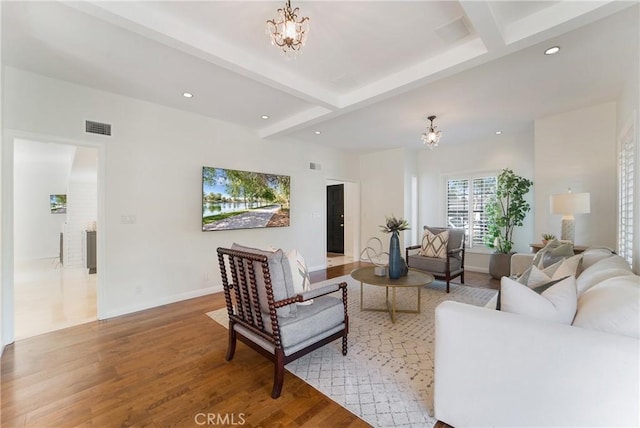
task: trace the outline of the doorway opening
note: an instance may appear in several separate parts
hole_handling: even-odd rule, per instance
[[[14,338],[20,339],[96,320],[97,316],[96,234],[98,193],[97,172],[98,148],[20,139],[14,139],[13,155],[13,227],[13,290]]]
[[[359,236],[357,232],[359,228],[359,186],[355,183],[327,180],[327,207],[326,217],[327,221],[326,240],[326,263],[327,267],[346,265],[358,260],[359,248]]]

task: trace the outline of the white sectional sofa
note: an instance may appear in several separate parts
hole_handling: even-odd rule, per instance
[[[523,315],[447,301],[437,307],[435,319],[436,326],[434,408],[436,419],[458,428],[476,426],[543,427],[640,426],[640,340],[640,277],[634,274],[623,258],[600,250],[588,250],[583,254],[582,263],[575,280],[577,288],[577,312],[571,326]],[[521,255],[515,259],[512,268],[518,274],[530,263],[533,255]]]

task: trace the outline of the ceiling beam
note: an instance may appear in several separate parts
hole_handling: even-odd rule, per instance
[[[498,50],[504,48],[505,42],[503,35],[503,29],[500,23],[496,19],[487,1],[472,1],[466,0],[459,2],[471,24],[484,44],[488,51]]]
[[[337,109],[339,97],[334,93],[310,80],[293,73],[288,68],[276,66],[258,60],[252,55],[222,41],[194,27],[186,25],[168,14],[160,13],[146,2],[64,2],[64,4],[105,21],[196,57],[301,99],[309,103],[321,106],[328,109]]]

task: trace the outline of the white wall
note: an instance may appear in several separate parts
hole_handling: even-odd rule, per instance
[[[591,200],[591,214],[575,214],[575,245],[603,245],[616,248],[617,207],[616,118],[616,103],[610,102],[603,104],[535,120],[535,127],[535,231],[537,238],[543,233],[551,233],[560,236],[561,226],[561,215],[550,215],[549,206],[549,195],[566,192],[569,187],[574,192],[589,192]]]
[[[15,147],[14,180],[14,253],[16,261],[59,257],[60,234],[63,230],[67,214],[51,214],[49,198],[51,194],[67,194],[68,188],[68,180],[71,167],[73,149],[62,145],[48,144],[18,140]],[[21,155],[24,147],[30,147],[24,151],[34,151],[41,147],[47,150],[51,156],[43,157],[37,156]]]
[[[432,150],[426,149],[418,153],[419,189],[419,210],[420,228],[425,225],[436,226],[446,226],[446,180],[448,176],[459,174],[482,173],[498,173],[505,168],[509,168],[519,175],[532,179],[534,171],[533,152],[533,138],[532,134],[514,135],[503,134],[481,139],[474,143],[465,145],[448,144],[445,140],[436,148]],[[514,232],[514,249],[519,252],[529,252],[529,243],[535,242],[533,230],[533,203],[532,210],[527,216],[522,227],[517,227]],[[487,272],[490,251],[485,249],[466,249],[465,269]],[[534,185],[526,198],[531,204],[537,187],[534,179]]]
[[[5,270],[4,263],[8,256],[0,254],[0,357],[2,356],[5,344],[3,318],[4,310],[3,294],[2,290],[9,284],[5,284]],[[3,68],[0,60],[0,130],[3,130],[4,122],[2,116],[2,102],[1,102],[3,94]],[[4,236],[4,230],[3,230],[6,219],[4,215],[2,197],[0,197],[0,237]],[[3,157],[4,147],[2,135],[0,135],[0,177],[2,177],[4,173],[3,166]],[[3,253],[5,246],[0,243],[0,253]],[[0,196],[4,189],[0,184]],[[0,46],[2,46],[2,42],[1,31],[0,34]],[[0,23],[2,18],[1,10],[0,6]],[[2,53],[0,47],[0,58],[2,58]]]
[[[414,150],[404,150],[404,191],[403,195],[404,201],[404,211],[402,215],[403,218],[409,221],[411,228],[403,233],[405,247],[412,245],[416,240],[416,232],[422,228],[419,225],[411,223],[413,203],[412,198],[412,183],[413,177],[417,177],[417,152]],[[404,258],[404,251],[402,251],[403,256]]]
[[[393,215],[399,218],[406,218],[405,213],[405,166],[405,149],[394,149],[362,155],[359,157],[361,192],[361,248],[365,248],[367,240],[373,237],[379,237],[383,244],[383,248],[388,252],[389,235],[380,231],[380,225],[384,225],[386,217]],[[404,234],[400,234],[400,247],[404,248]]]
[[[350,171],[357,171],[353,158],[340,151],[284,139],[261,141],[253,131],[239,126],[141,101],[63,82],[11,68],[4,68],[5,129],[54,136],[75,141],[90,141],[105,145],[104,224],[99,225],[98,238],[102,239],[104,263],[100,278],[102,318],[108,317],[221,290],[215,248],[238,242],[251,246],[264,247],[269,245],[300,250],[310,266],[323,266],[325,258],[325,196],[327,178],[357,181]],[[291,227],[209,232],[201,232],[201,169],[202,165],[291,175]],[[112,123],[113,137],[86,134],[83,127],[86,119]],[[309,170],[309,160],[323,164],[322,171]],[[122,215],[135,217],[135,224],[122,224]]]
[[[358,259],[360,252],[360,246],[359,242],[360,236],[359,232],[360,218],[360,187],[359,183],[346,182],[344,184],[345,216],[344,220],[345,230],[345,255]]]

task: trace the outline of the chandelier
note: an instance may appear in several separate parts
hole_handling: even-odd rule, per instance
[[[442,131],[436,129],[438,127],[433,125],[433,121],[437,116],[429,116],[428,119],[431,122],[427,130],[423,133],[421,137],[424,145],[425,144],[431,149],[438,146],[439,141],[441,137]]]
[[[299,8],[291,9],[290,0],[287,0],[286,7],[277,9],[278,16],[271,20],[267,20],[267,33],[270,37],[272,45],[279,46],[285,55],[292,56],[296,54],[301,48],[305,44],[307,32],[309,31],[309,17],[298,18]]]

